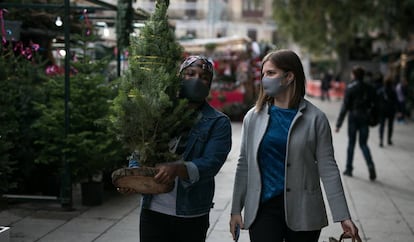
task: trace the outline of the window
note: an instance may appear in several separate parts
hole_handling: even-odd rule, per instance
[[[185,15],[190,18],[192,18],[196,17],[197,13],[196,8],[195,9],[197,0],[186,0],[186,2]]]
[[[242,16],[245,17],[263,17],[263,2],[261,1],[255,1],[247,0],[243,0],[242,11]]]
[[[196,34],[196,30],[190,29],[189,28],[186,32],[186,36],[189,38],[196,38],[197,37]]]

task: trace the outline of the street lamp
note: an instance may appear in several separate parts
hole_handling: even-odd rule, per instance
[[[64,130],[65,138],[65,143],[67,146],[67,138],[69,131],[69,108],[70,86],[70,0],[65,0],[64,5],[64,18],[65,26],[64,24],[65,48],[65,63],[64,67],[65,71],[64,73],[65,81],[65,90],[64,105],[65,113],[64,117],[65,121],[65,126]],[[61,188],[60,194],[61,206],[69,210],[72,209],[72,191],[71,170],[70,165],[68,161],[66,151],[63,154],[63,173],[61,179]]]
[[[59,27],[60,27],[64,24],[63,23],[60,16],[57,16],[56,20],[55,21],[55,25]]]

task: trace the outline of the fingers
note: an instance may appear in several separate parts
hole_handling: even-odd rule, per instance
[[[155,182],[162,184],[170,184],[174,182],[176,176],[175,173],[174,167],[171,165],[161,165],[156,167],[159,169],[157,174],[154,177]]]
[[[120,187],[118,187],[117,190],[118,192],[124,195],[127,195],[135,193],[135,190],[130,188]]]
[[[237,223],[233,224],[230,224],[230,231],[232,235],[233,239],[233,240],[238,241],[240,234],[240,230],[242,226],[243,225],[241,225]]]
[[[157,173],[154,177],[155,182],[162,184],[169,184],[173,182],[174,178],[170,176],[167,172],[165,172],[161,171]]]
[[[358,229],[353,222],[349,219],[348,220],[342,221],[341,224],[344,232],[347,236],[351,237],[356,238],[358,239],[359,237],[358,233]]]
[[[230,226],[230,231],[232,235],[233,240],[236,240],[236,225],[234,224]]]
[[[230,233],[232,234],[233,240],[237,241],[240,234],[240,229],[243,228],[243,224],[241,215],[231,215],[230,224],[229,222],[230,228]]]

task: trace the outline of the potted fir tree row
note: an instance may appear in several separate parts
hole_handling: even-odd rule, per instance
[[[37,152],[33,144],[36,133],[31,128],[32,123],[36,120],[39,114],[34,109],[33,102],[41,99],[40,90],[40,85],[46,78],[43,72],[44,63],[41,59],[38,53],[39,45],[32,42],[25,44],[21,41],[10,40],[0,44],[0,209],[3,202],[7,202],[6,198],[2,198],[1,193],[26,193],[33,192],[44,194],[52,190],[53,184],[49,184],[49,187],[39,186],[43,182],[37,168],[33,163],[35,157]]]
[[[70,166],[72,182],[81,184],[82,201],[83,205],[100,205],[103,201],[103,186],[102,175],[115,167],[115,160],[119,159],[122,149],[119,143],[111,133],[107,122],[111,103],[116,93],[112,85],[108,82],[106,72],[108,64],[107,59],[93,60],[93,43],[97,40],[95,36],[85,31],[79,35],[74,35],[77,45],[76,61],[73,60],[70,81],[70,96],[69,105],[70,123],[68,133],[64,136],[64,76],[54,76],[44,83],[43,89],[45,101],[36,104],[41,116],[32,127],[41,134],[36,143],[39,147],[40,152],[36,163],[57,163],[61,168],[63,153],[65,153],[66,159]]]

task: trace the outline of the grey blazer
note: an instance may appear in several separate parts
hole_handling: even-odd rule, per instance
[[[284,190],[286,222],[289,228],[296,231],[303,231],[318,230],[328,225],[327,217],[320,183],[320,179],[324,186],[326,196],[330,206],[334,222],[350,219],[350,215],[343,189],[339,171],[335,160],[330,126],[325,114],[307,100],[303,99],[300,104],[288,133],[285,167],[285,186]],[[248,229],[253,223],[260,205],[261,179],[257,158],[257,154],[260,143],[267,127],[269,118],[267,105],[262,111],[258,112],[253,108],[247,113],[243,121],[241,144],[241,148],[235,178],[231,214],[240,214],[244,208],[244,228]]]

